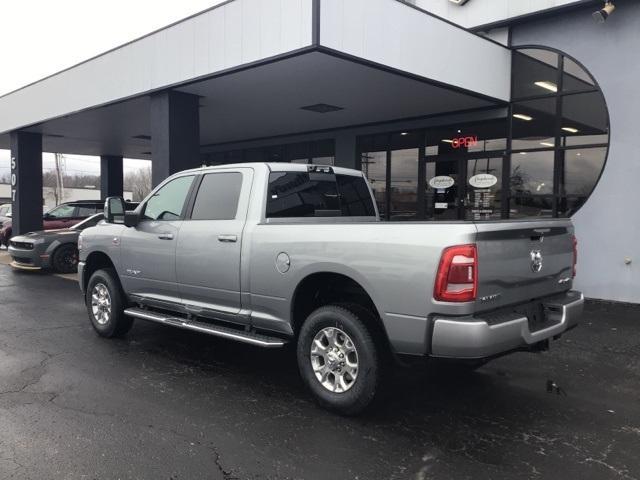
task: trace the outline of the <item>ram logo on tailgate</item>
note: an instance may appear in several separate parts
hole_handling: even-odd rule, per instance
[[[540,250],[533,250],[530,252],[531,262],[531,268],[533,272],[540,272],[542,268],[543,263],[543,259],[542,254]]]

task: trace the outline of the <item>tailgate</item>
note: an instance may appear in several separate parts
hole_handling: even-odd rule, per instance
[[[493,309],[499,307],[527,302],[531,300],[569,290],[572,285],[573,259],[573,227],[569,219],[549,219],[538,221],[513,221],[477,223],[476,243],[478,250],[478,294],[476,302],[477,311]]]

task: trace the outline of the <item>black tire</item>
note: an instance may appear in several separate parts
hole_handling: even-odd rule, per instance
[[[360,413],[372,404],[381,387],[384,357],[381,346],[376,340],[373,330],[364,322],[371,321],[371,314],[365,310],[336,305],[329,305],[318,308],[307,317],[300,330],[297,343],[297,361],[302,378],[318,403],[326,409],[345,415],[354,415]],[[313,367],[311,350],[315,337],[328,327],[337,328],[347,335],[357,350],[357,372],[348,389],[338,393],[330,390],[317,378]],[[327,376],[328,381],[337,379],[332,371]],[[328,364],[323,358],[321,362],[329,367],[334,367],[336,363]]]
[[[96,332],[101,336],[109,338],[123,336],[130,330],[133,324],[133,318],[126,316],[124,313],[126,303],[125,296],[115,270],[110,268],[98,270],[92,274],[88,282],[85,294],[85,302],[91,323]],[[92,300],[94,293],[102,292],[106,289],[110,303],[110,313],[106,316],[102,316],[100,312],[95,316]]]
[[[77,272],[78,260],[78,252],[76,244],[63,244],[54,251],[51,262],[52,269],[56,272],[65,274]]]

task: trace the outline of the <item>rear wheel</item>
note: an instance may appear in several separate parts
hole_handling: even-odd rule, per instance
[[[353,415],[361,412],[371,404],[380,388],[382,366],[380,362],[382,356],[373,336],[365,323],[368,312],[335,305],[330,305],[319,308],[310,314],[301,328],[297,345],[297,358],[301,376],[319,404],[328,409],[347,415]]]
[[[89,316],[93,327],[99,335],[110,338],[125,335],[130,329],[134,320],[124,314],[125,298],[116,273],[113,269],[102,269],[95,272],[90,276],[85,295],[85,301]]]
[[[78,252],[77,247],[73,244],[64,244],[57,248],[53,253],[51,264],[54,271],[65,274],[77,272],[78,260]]]

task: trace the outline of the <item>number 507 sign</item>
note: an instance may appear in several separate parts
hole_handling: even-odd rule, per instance
[[[17,183],[16,170],[17,165],[15,157],[11,157],[11,194],[12,202],[15,202],[17,189],[16,186]]]

